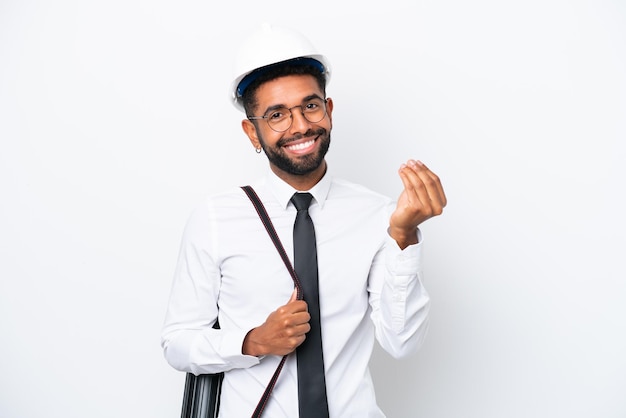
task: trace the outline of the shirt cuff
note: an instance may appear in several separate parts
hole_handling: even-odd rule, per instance
[[[388,249],[386,253],[386,263],[388,271],[398,275],[414,275],[421,269],[422,253],[422,243],[423,241],[421,231],[417,230],[418,243],[409,246],[402,250],[394,239],[389,236],[387,245]]]
[[[256,365],[260,363],[260,359],[259,357],[242,354],[242,348],[244,340],[249,331],[239,330],[225,332],[221,344],[220,351],[225,361],[226,361],[234,368],[247,368]]]

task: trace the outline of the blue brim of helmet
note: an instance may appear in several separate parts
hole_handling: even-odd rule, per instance
[[[315,59],[307,57],[301,57],[284,61],[259,68],[246,75],[237,86],[237,97],[241,98],[250,84],[260,76],[269,70],[278,66],[289,65],[312,66],[320,70],[320,72],[324,73],[325,69],[324,65],[319,61]]]

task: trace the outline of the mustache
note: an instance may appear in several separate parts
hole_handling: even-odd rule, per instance
[[[309,128],[305,133],[301,134],[297,134],[292,137],[285,138],[284,137],[277,141],[276,145],[280,147],[284,146],[290,143],[301,139],[305,137],[320,136],[326,134],[327,130],[324,128],[319,128],[315,130]]]

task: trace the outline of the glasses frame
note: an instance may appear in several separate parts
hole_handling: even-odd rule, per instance
[[[302,115],[308,122],[313,123],[317,123],[321,121],[326,117],[327,113],[327,105],[328,99],[323,97],[323,99],[316,95],[316,96],[305,99],[301,104],[288,108],[283,106],[279,106],[271,108],[267,111],[265,115],[261,116],[247,116],[247,120],[260,120],[264,119],[272,130],[276,132],[285,132],[290,129],[293,123],[293,114],[292,109],[299,108]],[[273,127],[270,123],[269,119],[270,115],[278,109],[286,109],[289,113],[289,117],[290,123],[284,130],[280,130]],[[306,114],[303,109],[303,106],[315,99],[321,99],[324,112],[322,116],[318,121],[312,121],[307,118]]]

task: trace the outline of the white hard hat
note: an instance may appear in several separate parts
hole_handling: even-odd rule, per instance
[[[309,58],[301,63],[315,63],[325,76],[327,84],[330,78],[331,69],[327,58],[322,55],[318,54],[311,42],[300,33],[288,28],[264,23],[259,30],[251,34],[242,45],[236,58],[234,70],[234,80],[231,87],[231,98],[236,108],[243,111],[242,96],[249,82],[240,84],[244,78],[255,70],[274,64],[298,58]]]

